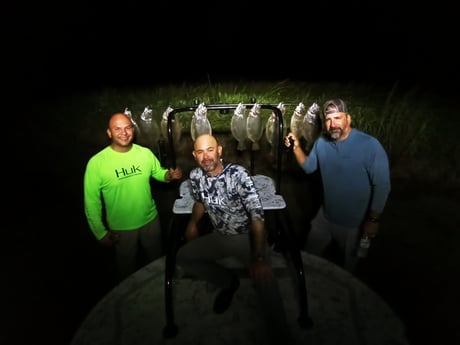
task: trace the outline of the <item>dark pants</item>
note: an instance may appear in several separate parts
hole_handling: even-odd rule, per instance
[[[159,217],[157,217],[139,229],[129,230],[113,230],[118,235],[118,239],[114,247],[116,265],[118,272],[118,277],[120,281],[124,279],[139,269],[138,261],[139,255],[144,258],[146,264],[162,256],[162,235]]]
[[[343,267],[349,272],[354,273],[356,266],[356,246],[359,239],[359,228],[353,228],[341,226],[328,221],[324,216],[322,208],[321,208],[311,223],[311,228],[307,238],[305,249],[308,253],[319,256],[324,256],[326,249],[333,239],[337,243],[341,254],[343,255]]]
[[[216,232],[211,232],[187,243],[180,247],[177,254],[177,264],[183,268],[185,273],[193,275],[200,279],[207,281],[220,288],[229,287],[235,273],[230,269],[218,263],[217,260],[229,257],[233,257],[249,268],[251,256],[249,234],[229,235],[222,235]],[[277,280],[274,276],[273,279],[267,282],[262,282],[254,281],[254,286],[258,295],[261,314],[265,317],[269,339],[272,344],[281,344],[288,343],[291,338],[286,318],[283,302],[280,293]],[[270,258],[269,250],[266,257]]]

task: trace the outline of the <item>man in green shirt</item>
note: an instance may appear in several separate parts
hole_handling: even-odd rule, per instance
[[[138,269],[136,262],[139,248],[143,249],[143,253],[149,262],[156,259],[162,255],[162,240],[160,223],[156,206],[151,194],[150,177],[162,182],[182,179],[182,172],[180,168],[172,169],[163,168],[157,158],[150,149],[133,143],[135,127],[131,117],[122,113],[116,113],[110,117],[107,133],[112,143],[90,158],[87,164],[84,176],[84,200],[85,212],[89,226],[95,237],[103,245],[114,248],[116,264],[120,281]]]

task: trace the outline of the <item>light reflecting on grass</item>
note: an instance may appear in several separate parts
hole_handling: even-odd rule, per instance
[[[301,102],[308,106],[316,101],[321,106],[327,99],[340,97],[347,101],[353,120],[353,126],[374,135],[381,141],[389,156],[393,174],[410,179],[414,178],[421,181],[454,183],[458,186],[459,179],[460,151],[453,129],[459,126],[451,122],[446,124],[445,118],[458,123],[460,118],[439,102],[436,95],[429,95],[416,88],[400,88],[397,84],[383,85],[348,83],[303,83],[285,80],[270,82],[208,83],[194,83],[168,84],[152,87],[124,88],[107,88],[62,98],[47,112],[56,125],[64,127],[69,118],[78,118],[77,128],[80,148],[89,150],[86,155],[96,152],[101,146],[107,144],[105,135],[106,122],[110,114],[129,108],[134,115],[140,115],[147,104],[153,109],[153,120],[159,124],[163,113],[169,105],[174,108],[191,106],[198,101],[207,104],[225,103],[229,104],[250,103],[253,98],[259,103],[269,103],[275,105],[282,101],[286,107],[286,123],[289,124],[294,108]],[[223,115],[216,111],[209,111],[209,117],[214,133],[230,133],[230,123],[229,114]],[[193,112],[185,112],[177,115],[185,136],[190,130],[190,123]],[[264,124],[271,112],[265,109],[261,114]]]

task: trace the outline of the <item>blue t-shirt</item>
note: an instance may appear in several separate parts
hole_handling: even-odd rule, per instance
[[[363,132],[353,128],[347,138],[342,141],[333,141],[322,136],[315,143],[307,159],[301,166],[306,173],[311,173],[319,169],[323,185],[323,208],[325,217],[330,221],[336,224],[349,227],[359,227],[370,209],[382,213],[391,188],[388,157],[380,142],[375,138]]]
[[[213,225],[216,231],[228,235],[233,235],[241,233],[245,233],[249,230],[252,219],[264,220],[264,214],[260,198],[256,189],[252,178],[248,171],[242,166],[229,163],[225,163],[224,168],[222,173],[216,176],[209,176],[199,167],[193,169],[189,174],[192,193],[194,199],[203,203]]]

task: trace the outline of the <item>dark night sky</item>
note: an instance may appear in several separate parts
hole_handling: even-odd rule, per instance
[[[6,32],[11,34],[9,38],[14,47],[12,76],[18,84],[41,90],[76,88],[90,88],[94,86],[148,84],[169,81],[207,81],[208,77],[214,81],[250,79],[287,79],[303,81],[353,81],[422,83],[437,89],[458,79],[459,74],[455,51],[457,39],[454,29],[454,11],[440,2],[425,5],[391,1],[369,4],[358,0],[345,2],[323,0],[315,4],[288,1],[262,7],[241,1],[233,1],[229,4],[217,2],[209,7],[190,2],[185,6],[171,1],[166,4],[150,1],[157,4],[147,6],[138,1],[107,5],[72,1],[50,6],[40,2],[16,8],[17,19],[12,21]]]

